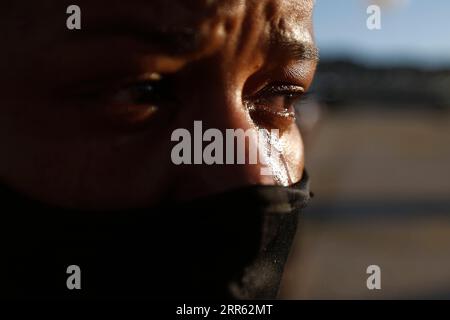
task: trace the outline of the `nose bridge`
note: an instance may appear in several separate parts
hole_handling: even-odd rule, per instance
[[[201,120],[206,128],[214,128],[222,130],[229,129],[242,129],[246,130],[254,127],[242,98],[242,92],[245,81],[245,70],[241,69],[236,70],[236,63],[226,61],[222,52],[212,57],[196,63],[186,73],[183,82],[188,83],[195,75],[196,83],[196,89],[194,94],[191,92],[185,92],[183,102],[190,111],[192,117],[196,120]]]
[[[227,129],[241,129],[246,130],[254,128],[253,120],[249,116],[248,111],[242,99],[242,86],[236,83],[235,79],[223,79],[219,81],[217,89],[212,88],[209,93],[207,98],[209,102],[206,112],[203,113],[208,123],[209,123],[214,127],[223,131]]]
[[[199,113],[199,117],[204,119],[205,125],[220,129],[228,129],[235,128],[246,130],[254,127],[242,99],[242,91],[247,80],[264,62],[264,55],[260,50],[260,36],[265,30],[263,26],[265,21],[263,13],[266,0],[260,1],[238,1],[229,1],[228,5],[221,3],[218,7],[226,7],[218,11],[216,19],[212,19],[208,34],[211,39],[221,39],[213,49],[193,63],[193,67],[188,71],[186,82],[195,74],[196,81],[200,78],[199,85],[202,89],[202,95],[188,96],[192,103],[191,107]],[[261,15],[262,19],[256,19],[255,15]]]

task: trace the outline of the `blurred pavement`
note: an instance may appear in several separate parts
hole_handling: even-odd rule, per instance
[[[308,134],[307,149],[307,164],[315,197],[303,216],[281,291],[281,298],[296,299],[362,299],[397,298],[404,299],[425,298],[450,298],[450,113],[412,109],[365,108],[354,108],[339,112],[326,113],[313,134]],[[381,266],[382,290],[369,291],[366,286],[366,268],[373,264]]]

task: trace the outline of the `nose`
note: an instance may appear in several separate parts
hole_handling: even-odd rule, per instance
[[[276,184],[274,177],[267,174],[267,164],[262,162],[254,148],[262,146],[258,129],[251,118],[242,98],[242,92],[243,84],[237,79],[228,79],[219,72],[214,73],[209,69],[202,82],[198,83],[194,94],[186,94],[183,99],[183,114],[179,123],[184,123],[180,128],[185,133],[189,132],[191,141],[191,163],[173,164],[177,174],[176,198],[184,200],[216,193],[251,185],[269,185]],[[239,159],[239,153],[241,149],[245,151]],[[180,147],[175,140],[174,148]],[[220,145],[222,145],[222,154],[220,154]],[[210,150],[217,147],[212,153]],[[241,143],[245,143],[243,149]],[[257,157],[255,162],[255,153]]]

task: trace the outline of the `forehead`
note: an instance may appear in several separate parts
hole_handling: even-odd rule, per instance
[[[44,0],[40,2],[27,2],[23,1],[5,1],[0,4],[3,14],[3,24],[9,26],[19,24],[17,28],[3,28],[3,32],[12,33],[7,39],[21,43],[9,45],[7,50],[33,52],[33,47],[47,45],[47,48],[72,42],[73,36],[88,37],[91,32],[99,39],[112,35],[138,35],[140,39],[150,43],[162,40],[164,47],[166,43],[179,48],[198,52],[199,55],[223,49],[224,42],[236,54],[239,49],[250,51],[266,42],[275,39],[277,44],[301,43],[300,47],[295,45],[291,51],[311,53],[306,56],[314,60],[317,56],[312,37],[312,21],[313,0],[130,0],[126,1],[96,0],[78,0],[77,5],[81,8],[82,28],[81,32],[68,32],[66,25],[67,14],[65,9],[74,2],[67,0]],[[197,44],[202,48],[196,51]],[[230,47],[238,47],[237,51]],[[312,50],[307,51],[308,45]]]
[[[286,38],[290,42],[312,43],[312,22],[313,0],[152,0],[135,0],[124,2],[118,1],[108,5],[108,10],[101,10],[103,0],[91,1],[87,2],[93,10],[85,10],[84,21],[88,27],[101,24],[110,25],[120,20],[129,22],[133,20],[131,24],[141,29],[160,31],[173,36],[174,39],[180,35],[193,45],[196,41],[205,43],[214,42],[226,34],[228,38],[237,32],[242,41],[259,38],[262,42],[273,39],[283,43]]]
[[[160,26],[185,26],[193,27],[209,19],[218,20],[236,20],[250,17],[262,21],[282,21],[281,25],[286,28],[310,24],[314,0],[134,0],[122,1],[100,0],[80,0],[75,3],[81,8],[83,25],[85,27],[111,19],[131,18],[153,27]],[[74,2],[66,0],[47,0],[36,2],[6,0],[0,3],[0,7],[4,21],[12,22],[11,20],[17,21],[23,30],[27,25],[33,28],[37,25],[60,26],[62,21],[66,20],[66,8]]]
[[[177,16],[180,18],[202,18],[209,14],[219,13],[224,14],[231,14],[239,12],[255,12],[262,8],[267,15],[271,15],[282,14],[299,18],[304,18],[310,15],[313,8],[314,0],[132,0],[126,1],[94,0],[81,0],[76,3],[81,6],[89,6],[102,8],[104,12],[119,9],[119,10],[146,9],[143,13],[151,14],[162,19],[168,19],[172,20],[171,16]],[[69,5],[71,1],[64,1]]]

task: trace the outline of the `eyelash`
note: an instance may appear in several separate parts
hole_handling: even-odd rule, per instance
[[[269,100],[270,98],[283,97],[292,100],[296,100],[300,99],[306,95],[302,87],[294,85],[272,85],[265,87],[261,90],[252,98],[246,98],[247,102],[251,100],[255,102],[261,102]],[[118,89],[115,92],[116,98],[120,96],[121,91],[140,89],[144,89],[148,91],[142,93],[150,93],[154,96],[152,98],[157,101],[151,101],[155,103],[168,97],[173,97],[171,88],[170,87],[165,80],[152,81],[148,81],[135,82]],[[138,104],[146,104],[145,100],[144,102],[135,103]],[[138,94],[143,92],[133,92]]]
[[[304,88],[298,85],[282,84],[273,84],[265,87],[259,91],[252,97],[248,97],[245,99],[250,115],[257,125],[264,127],[285,129],[295,122],[298,111],[297,108],[306,95]]]
[[[168,88],[166,81],[162,80],[146,80],[128,84],[121,87],[115,90],[112,95],[112,100],[116,99],[116,102],[120,102],[120,98],[125,99],[127,94],[129,99],[134,99],[133,103],[136,105],[141,105],[156,104],[163,103],[166,98],[170,97],[170,88]],[[123,102],[124,104],[130,102]]]

